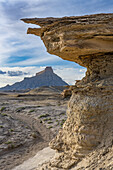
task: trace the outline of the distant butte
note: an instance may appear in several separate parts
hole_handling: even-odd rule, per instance
[[[86,76],[82,80],[77,82],[73,88],[72,86],[72,96],[69,101],[67,113],[68,117],[62,128],[57,135],[50,143],[51,148],[57,150],[55,158],[50,161],[45,167],[44,170],[47,168],[52,170],[67,169],[73,168],[73,170],[84,169],[113,169],[112,155],[109,152],[113,152],[113,88],[113,14],[99,14],[73,17],[53,18],[40,18],[22,19],[24,22],[39,25],[41,28],[29,28],[27,34],[34,34],[40,36],[49,53],[59,56],[63,59],[75,62],[87,68]],[[82,162],[82,161],[89,153],[89,157]],[[105,158],[105,153],[107,155]]]
[[[20,81],[21,82],[16,82],[16,83],[10,86],[9,85],[2,88],[0,88],[0,90],[5,91],[19,90],[32,89],[43,86],[62,86],[69,85],[64,81],[59,77],[59,76],[54,73],[52,67],[46,67],[43,71],[36,73],[36,75],[32,77],[25,77],[24,80]]]

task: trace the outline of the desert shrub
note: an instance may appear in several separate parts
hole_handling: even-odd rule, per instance
[[[45,118],[47,119],[43,119],[43,121],[47,121],[52,119],[50,118]]]
[[[62,127],[63,125],[66,120],[62,119],[61,123],[60,124]]]
[[[5,113],[0,114],[3,116],[7,116],[7,114]]]
[[[29,113],[36,111],[34,110],[30,110]]]
[[[5,142],[5,144],[11,144],[12,142],[13,141],[9,141]]]
[[[60,125],[59,124],[58,120],[56,126]]]
[[[39,118],[42,118],[50,116],[49,114],[42,114],[44,115],[40,115]]]
[[[26,108],[24,107],[20,107],[16,109],[16,112],[19,112],[23,110],[24,109]]]
[[[53,126],[49,126],[48,129],[51,129],[52,127]]]
[[[2,107],[0,110],[1,112],[5,110],[6,108],[7,107]]]
[[[13,132],[14,130],[15,129],[10,129],[10,132]]]
[[[40,123],[42,123],[42,120],[40,120]]]
[[[51,121],[46,122],[49,124],[54,123]]]
[[[3,105],[8,105],[9,103],[8,102],[4,102],[4,103],[1,104]]]
[[[15,146],[14,144],[9,144],[8,147],[8,149],[12,149],[16,147]]]

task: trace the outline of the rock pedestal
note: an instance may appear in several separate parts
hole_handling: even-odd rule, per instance
[[[113,131],[113,14],[96,14],[98,15],[93,15],[78,17],[51,18],[21,19],[25,22],[39,25],[42,28],[29,28],[28,33],[34,34],[40,36],[44,43],[49,53],[57,55],[62,58],[71,61],[73,61],[87,68],[86,76],[82,80],[77,82],[73,88],[72,86],[72,95],[68,104],[68,108],[67,112],[68,118],[64,124],[62,130],[60,130],[58,134],[50,143],[51,148],[57,150],[56,155],[54,159],[50,161],[49,168],[52,169],[68,169],[74,166],[76,167],[77,163],[81,161],[83,157],[84,157],[95,149],[98,145],[106,145],[107,135],[112,135]]]

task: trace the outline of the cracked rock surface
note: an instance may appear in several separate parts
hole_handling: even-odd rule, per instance
[[[68,104],[67,115],[68,117],[63,126],[56,137],[50,142],[50,147],[56,150],[56,154],[54,158],[45,166],[41,169],[83,169],[85,166],[85,169],[93,169],[99,168],[112,169],[113,167],[112,161],[113,157],[113,152],[112,148],[113,142],[113,14],[97,14],[93,15],[76,17],[52,18],[45,18],[23,19],[22,20],[27,23],[35,24],[40,26],[40,28],[28,28],[28,34],[34,34],[41,37],[49,53],[59,56],[63,59],[75,62],[87,68],[86,76],[82,80],[77,82],[73,88],[72,86],[72,95]],[[104,150],[108,150],[106,159],[105,157]],[[109,161],[105,162],[108,157]],[[87,161],[83,160],[87,157]]]

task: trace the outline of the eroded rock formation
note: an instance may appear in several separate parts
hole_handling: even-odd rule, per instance
[[[96,148],[100,146],[106,147],[107,136],[112,136],[113,132],[113,14],[96,14],[98,15],[93,15],[77,17],[51,18],[45,18],[23,19],[22,20],[27,23],[36,24],[40,26],[40,28],[28,28],[28,34],[34,34],[41,37],[49,53],[56,55],[66,60],[73,61],[87,68],[86,76],[80,81],[78,81],[72,89],[72,96],[69,102],[68,107],[67,113],[68,117],[67,121],[64,123],[63,128],[58,134],[50,143],[51,148],[57,150],[55,158],[51,160],[49,165],[50,169],[64,169],[68,169],[74,166],[77,170],[77,163],[81,161],[86,155],[90,153]],[[110,138],[109,147],[111,147],[113,143],[113,138]]]

